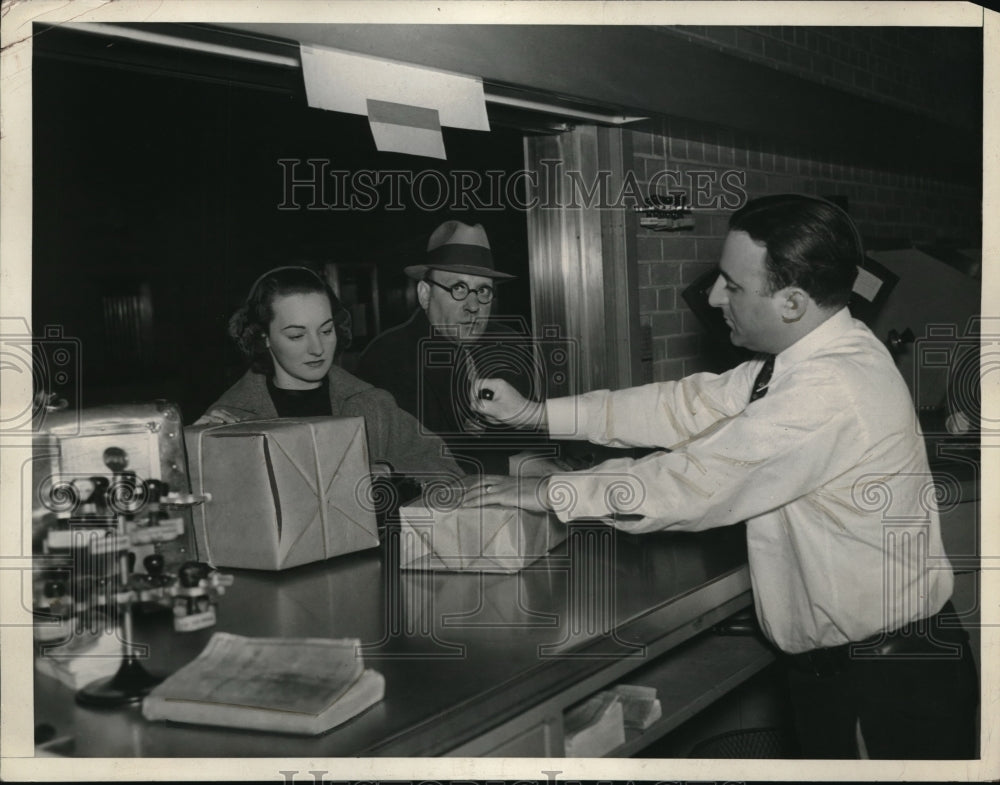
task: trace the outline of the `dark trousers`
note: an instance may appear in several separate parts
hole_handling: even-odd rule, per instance
[[[950,602],[941,613],[921,624],[919,628],[881,635],[857,644],[787,657],[788,679],[796,731],[802,758],[859,758],[855,728],[859,722],[866,752],[871,759],[971,759],[977,757],[978,680],[967,636],[961,629],[941,623],[941,616],[949,616]]]

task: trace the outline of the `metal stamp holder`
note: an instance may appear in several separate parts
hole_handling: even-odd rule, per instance
[[[179,574],[183,576],[197,575],[193,587],[189,578],[185,585],[179,587],[180,579],[162,574],[163,557],[156,553],[143,559],[147,571],[146,575],[132,571],[135,563],[134,552],[128,549],[133,543],[131,535],[137,533],[139,542],[145,541],[149,530],[129,529],[130,506],[128,501],[118,513],[116,530],[113,539],[117,550],[120,582],[111,600],[120,609],[125,652],[121,666],[114,676],[92,682],[78,692],[76,698],[79,704],[93,706],[115,706],[139,701],[163,678],[152,674],[140,663],[134,643],[133,616],[135,603],[156,601],[190,593],[194,589],[198,589],[204,602],[200,623],[186,629],[198,629],[215,623],[215,614],[209,598],[212,593],[221,594],[232,581],[230,577],[225,578],[200,562],[189,562],[181,567]],[[207,497],[188,496],[168,502],[169,506],[181,509],[203,503]],[[207,580],[211,574],[217,578],[214,582]]]
[[[165,402],[97,411],[83,428],[62,437],[58,421],[39,440],[38,456],[44,463],[38,477],[35,496],[44,512],[37,515],[35,584],[36,638],[43,644],[40,656],[58,658],[68,649],[85,655],[88,637],[98,639],[110,630],[122,641],[122,663],[115,674],[86,683],[76,694],[77,702],[90,706],[115,706],[138,702],[162,679],[149,673],[140,661],[145,649],[135,643],[133,625],[135,613],[171,613],[175,632],[189,632],[216,624],[215,604],[233,579],[198,560],[190,511],[211,497],[189,493],[177,408]],[[132,455],[144,473],[162,467],[181,490],[170,491],[167,483],[158,479],[141,479],[129,466]],[[98,459],[106,473],[96,473]]]

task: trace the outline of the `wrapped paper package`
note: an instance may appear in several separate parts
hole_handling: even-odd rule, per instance
[[[488,572],[432,572],[412,570],[400,575],[401,607],[409,628],[425,630],[455,627],[497,631],[502,636],[509,628],[554,627],[559,623],[558,615],[537,609],[546,607],[546,600],[557,593],[561,587],[560,577],[549,570],[527,570],[514,575]]]
[[[309,417],[256,421],[216,426],[194,426],[185,429],[191,480],[196,492],[211,494],[211,500],[195,510],[195,528],[203,558],[217,566],[279,570],[377,546],[379,542],[373,504],[364,418]]]
[[[553,514],[529,512],[515,507],[489,506],[464,508],[457,506],[459,493],[425,493],[420,503],[400,507],[401,565],[403,569],[514,573],[539,559],[567,538],[567,528]]]

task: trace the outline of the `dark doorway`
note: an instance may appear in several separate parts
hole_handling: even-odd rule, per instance
[[[454,217],[485,225],[499,267],[519,277],[501,289],[496,311],[531,320],[525,212],[510,204],[511,181],[523,167],[523,139],[520,131],[498,128],[488,133],[444,129],[448,161],[376,152],[366,118],[308,108],[300,77],[149,45],[116,42],[93,35],[49,29],[36,37],[34,79],[34,173],[33,330],[56,324],[81,343],[82,400],[70,403],[82,406],[163,397],[179,402],[186,422],[194,420],[244,369],[226,334],[227,321],[258,274],[280,263],[338,264],[343,293],[361,305],[357,350],[373,335],[375,309],[382,329],[406,319],[415,304],[402,268],[421,260],[429,233],[442,221]],[[301,185],[288,192],[288,178],[309,179],[311,161],[321,161],[327,186],[320,199]],[[479,173],[483,185],[462,199],[457,192],[471,183],[467,173]],[[371,283],[370,269],[377,270],[377,310]]]

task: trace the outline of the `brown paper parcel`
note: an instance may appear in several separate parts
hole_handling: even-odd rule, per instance
[[[495,572],[514,573],[541,557],[567,538],[567,528],[553,514],[529,512],[518,508],[495,506],[456,508],[453,503],[435,505],[426,498],[421,503],[400,507],[401,568],[408,569]]]
[[[559,622],[559,615],[540,609],[550,607],[549,599],[566,589],[553,570],[525,570],[515,574],[484,572],[454,572],[413,570],[402,573],[400,582],[403,617],[411,629],[438,630],[446,640],[452,629],[478,629],[488,636],[495,634],[502,635],[511,628],[556,628]]]
[[[212,499],[196,511],[195,524],[200,553],[215,566],[279,570],[379,545],[373,506],[364,503],[371,498],[368,452],[363,417],[310,417],[254,421],[219,426],[194,426],[184,429],[192,482],[195,492],[211,493]]]

